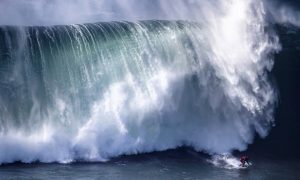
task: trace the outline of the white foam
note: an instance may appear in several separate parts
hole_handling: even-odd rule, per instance
[[[210,163],[211,163],[216,166],[221,168],[230,169],[244,169],[252,165],[249,161],[249,164],[246,164],[246,166],[242,166],[241,163],[238,158],[235,157],[229,154],[223,154],[221,155],[214,155],[207,161]]]

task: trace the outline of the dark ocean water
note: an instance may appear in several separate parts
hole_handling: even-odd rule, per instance
[[[275,82],[279,92],[279,99],[275,117],[276,119],[276,124],[266,139],[259,139],[249,148],[255,154],[264,154],[264,156],[270,156],[276,158],[295,157],[300,158],[300,141],[298,140],[300,136],[300,113],[300,98],[299,94],[300,90],[300,29],[292,26],[278,26],[277,31],[279,35],[282,49],[279,53],[275,55],[275,64],[272,73]]]
[[[201,179],[220,179],[224,180],[237,179],[253,179],[288,180],[299,179],[299,172],[300,166],[297,159],[276,159],[259,157],[259,158],[254,157],[250,161],[254,164],[246,169],[227,169],[220,167],[216,167],[208,162],[209,157],[205,155],[197,153],[191,150],[185,149],[181,149],[162,152],[117,158],[105,163],[85,163],[63,164],[14,164],[4,165],[0,167],[0,179],[24,179],[29,180],[34,179],[38,180],[49,179],[75,179],[77,180],[92,179],[166,179],[170,180],[177,179],[194,179],[192,180]]]

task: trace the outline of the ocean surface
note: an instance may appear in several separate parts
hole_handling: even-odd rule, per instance
[[[61,164],[43,164],[39,163],[29,164],[11,164],[1,166],[0,173],[0,179],[34,179],[38,180],[47,179],[74,179],[78,180],[91,179],[168,179],[187,179],[185,180],[210,179],[217,180],[222,179],[226,180],[237,179],[262,179],[279,180],[283,179],[290,180],[299,179],[299,159],[274,159],[266,157],[261,157],[251,156],[252,165],[246,169],[227,169],[223,167],[218,167],[208,162],[209,158],[205,155],[189,150],[180,149],[165,152],[155,153],[124,157],[117,158],[105,163],[83,163]]]

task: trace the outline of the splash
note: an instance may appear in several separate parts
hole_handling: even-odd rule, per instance
[[[238,158],[235,157],[229,154],[223,154],[221,155],[214,155],[207,161],[217,167],[228,169],[245,169],[252,165],[252,163],[250,161],[248,165],[242,166],[241,163]]]

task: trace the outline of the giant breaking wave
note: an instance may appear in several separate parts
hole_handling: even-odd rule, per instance
[[[269,32],[264,17],[264,6],[260,3],[233,1],[224,7],[222,15],[203,22],[187,21],[166,21],[110,22],[70,25],[42,26],[0,26],[0,164],[18,161],[27,162],[69,162],[78,160],[91,161],[104,161],[115,156],[165,150],[183,146],[188,146],[211,154],[229,152],[233,150],[245,150],[248,144],[252,142],[256,134],[265,137],[273,123],[273,113],[276,100],[276,92],[270,83],[268,75],[273,65],[271,53],[278,48],[276,36]]]

